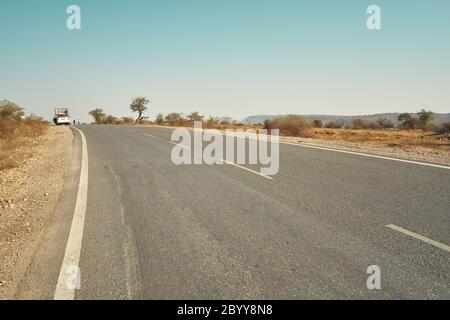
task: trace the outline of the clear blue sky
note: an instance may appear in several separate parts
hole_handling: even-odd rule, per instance
[[[381,0],[322,0],[270,0],[154,0],[103,1],[97,0],[0,0],[0,98],[15,101],[30,112],[51,118],[54,106],[70,106],[73,117],[88,122],[87,112],[97,106],[116,116],[129,115],[129,103],[133,97],[140,95],[151,98],[151,115],[158,113],[199,111],[206,115],[229,116],[239,119],[256,114],[362,114],[399,111],[413,112],[425,107],[437,112],[450,112],[450,1],[446,0]],[[366,27],[366,8],[373,3],[382,8],[382,31],[369,31]],[[66,8],[72,4],[80,5],[82,14],[82,31],[71,31],[66,28]]]

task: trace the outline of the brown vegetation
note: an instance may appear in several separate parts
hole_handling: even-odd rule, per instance
[[[311,130],[310,130],[313,126],[312,124],[302,118],[298,116],[292,115],[286,116],[288,117],[273,120],[271,121],[265,121],[264,125],[264,129],[270,131],[273,129],[279,129],[280,135],[287,136],[309,137]]]
[[[349,125],[344,128],[340,125],[332,121],[324,125],[321,121],[316,121],[308,122],[300,117],[296,116],[290,116],[280,119],[265,122],[264,128],[269,129],[280,129],[280,135],[285,136],[309,138],[320,140],[337,141],[387,147],[416,151],[437,151],[446,153],[450,153],[450,122],[445,123],[438,127],[431,124],[434,115],[429,111],[421,110],[417,118],[407,114],[403,114],[399,116],[400,125],[396,129],[393,123],[383,118],[379,118],[376,122],[368,122],[361,119],[356,119]]]
[[[39,117],[31,116],[25,117],[23,109],[14,103],[9,101],[0,101],[0,170],[16,167],[21,160],[27,156],[24,153],[20,151],[23,146],[33,142],[29,139],[44,135],[49,126],[48,122]]]
[[[404,149],[424,149],[448,152],[450,152],[450,140],[445,137],[439,136],[431,132],[424,132],[421,130],[364,130],[342,129],[314,128],[310,133],[310,137],[315,139],[324,140],[342,141],[356,143],[360,143]]]
[[[397,126],[391,121],[381,117],[372,122],[356,119],[344,127],[342,124],[333,121],[325,122],[318,120],[308,121],[299,116],[291,115],[273,120],[266,120],[264,124],[254,125],[245,125],[228,118],[218,118],[211,116],[207,118],[197,112],[193,112],[186,116],[181,113],[172,112],[166,115],[158,114],[154,123],[150,121],[140,121],[139,124],[156,124],[161,126],[184,127],[193,127],[194,121],[202,121],[204,129],[216,129],[220,130],[233,129],[253,129],[257,130],[264,129],[269,130],[278,129],[281,136],[290,137],[301,137],[321,140],[336,141],[382,146],[393,148],[421,148],[433,151],[434,150],[446,152],[450,152],[450,122],[445,123],[438,127],[430,123],[434,117],[433,112],[422,109],[416,117],[406,113],[399,115]],[[97,109],[92,112],[100,112],[99,123],[116,124],[132,124],[135,122],[130,118],[119,119],[111,116],[106,116],[101,109]]]

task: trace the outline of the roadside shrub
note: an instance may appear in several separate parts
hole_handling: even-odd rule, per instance
[[[431,122],[435,117],[434,113],[431,111],[427,111],[424,109],[423,109],[418,112],[418,119],[419,127],[424,130],[432,130],[433,128],[433,126],[431,124]]]
[[[402,129],[411,130],[417,129],[419,126],[419,120],[408,113],[403,113],[399,115],[398,120],[400,122],[400,126]]]
[[[329,121],[325,127],[326,128],[333,129],[337,129],[342,128],[342,125],[337,123],[338,122],[333,121],[330,121],[330,123]]]
[[[313,120],[313,124],[314,128],[323,128],[323,122],[320,120]]]
[[[357,130],[366,129],[368,126],[361,118],[353,120],[351,124],[348,128],[351,129]]]
[[[127,125],[134,124],[135,120],[129,117],[123,117],[120,119],[120,123],[123,124]]]
[[[212,116],[208,116],[210,117],[206,120],[205,127],[205,128],[212,129],[219,128],[220,126],[220,122],[218,118]]]
[[[20,120],[24,115],[24,110],[16,104],[13,102],[6,100],[2,100],[4,101],[0,101],[0,119],[6,119],[20,121]]]
[[[165,118],[166,122],[171,126],[181,126],[185,124],[186,120],[180,113],[169,113]]]
[[[114,116],[110,115],[108,115],[104,118],[103,123],[104,124],[119,124],[120,122],[120,120]]]
[[[395,127],[394,123],[391,121],[384,118],[379,117],[376,122],[378,129],[391,129]]]
[[[161,113],[159,113],[156,118],[156,123],[159,125],[163,125],[164,123],[164,115]]]
[[[266,120],[264,124],[264,129],[270,130],[275,129],[279,129],[281,135],[293,136],[306,137],[310,135],[311,124],[307,121],[306,121],[301,117],[293,115],[286,116],[288,117],[272,120],[273,121]]]
[[[106,115],[103,111],[103,109],[97,108],[95,109],[90,111],[89,114],[90,115],[92,116],[95,122],[95,124],[103,124],[105,121]]]
[[[0,139],[7,140],[13,139],[17,134],[18,124],[19,123],[10,119],[0,118]]]
[[[442,124],[439,128],[438,131],[440,134],[450,134],[450,121],[448,121],[443,123]]]
[[[8,115],[8,116],[0,118],[0,170],[17,167],[18,163],[15,159],[16,156],[14,150],[15,148],[28,142],[22,138],[29,137],[36,137],[44,134],[49,127],[48,122],[39,117],[31,116],[23,119]]]
[[[137,123],[141,125],[153,125],[154,123],[153,121],[149,120],[142,119],[137,122]]]
[[[24,120],[19,123],[19,131],[21,135],[29,137],[36,137],[45,134],[49,126],[47,121],[43,120],[41,117],[31,116],[24,119]]]

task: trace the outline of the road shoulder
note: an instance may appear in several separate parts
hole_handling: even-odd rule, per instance
[[[34,261],[37,251],[43,247],[43,239],[54,220],[55,209],[59,201],[73,162],[72,158],[74,151],[74,135],[69,127],[51,127],[46,135],[30,147],[30,157],[21,163],[20,167],[0,172],[0,190],[1,194],[0,219],[0,299],[10,299],[14,298],[22,279],[30,272],[30,266]]]

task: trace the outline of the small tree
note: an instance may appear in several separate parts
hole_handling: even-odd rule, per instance
[[[136,124],[140,121],[144,119],[148,119],[150,117],[144,117],[143,114],[148,109],[146,105],[150,102],[147,98],[143,97],[138,97],[134,99],[130,105],[130,110],[131,108],[132,112],[137,112],[138,114],[138,116],[135,122]]]
[[[164,123],[164,115],[161,113],[159,113],[156,118],[156,123],[159,125],[163,125]]]
[[[234,121],[231,117],[223,117],[220,122],[221,125],[228,125],[233,124],[233,120]]]
[[[316,128],[322,128],[323,126],[323,122],[320,120],[313,120],[313,126]]]
[[[434,118],[434,115],[432,111],[427,111],[424,109],[422,109],[422,110],[418,112],[418,118],[419,124],[422,129],[427,129]]]
[[[447,134],[450,135],[450,121],[449,121],[442,123],[442,124],[439,130],[439,133],[443,134]]]
[[[166,122],[170,124],[169,125],[173,126],[180,125],[182,124],[184,120],[181,114],[179,113],[169,113],[165,118]]]
[[[101,124],[105,122],[105,119],[106,115],[103,111],[103,109],[97,108],[89,112],[89,116],[90,115],[93,117],[96,124]]]
[[[352,121],[351,128],[356,130],[365,129],[367,127],[365,121],[360,118],[359,118]]]
[[[403,113],[399,115],[398,120],[400,122],[400,126],[404,128],[405,129],[416,129],[418,124],[418,122],[417,118],[413,117],[408,113]]]
[[[331,129],[338,128],[336,129],[342,128],[342,125],[334,121],[329,121],[331,122],[328,122],[326,126],[325,127],[325,128],[329,128]]]
[[[218,127],[219,123],[219,121],[217,117],[209,116],[208,120],[206,122],[206,127],[209,128],[214,128]]]
[[[23,109],[13,102],[6,100],[2,100],[4,101],[0,101],[0,119],[20,120],[25,114]]]
[[[268,119],[267,118],[264,122],[263,127],[263,129],[268,130],[269,134],[272,129],[272,121],[271,121]]]
[[[201,115],[197,112],[192,112],[191,114],[187,116],[188,119],[193,122],[196,121],[203,121],[204,117],[204,116]]]
[[[376,122],[376,124],[378,128],[382,129],[386,128],[387,121],[386,118],[379,117]]]
[[[116,124],[118,123],[118,119],[115,117],[111,115],[109,115],[105,117],[104,122],[106,124]]]

